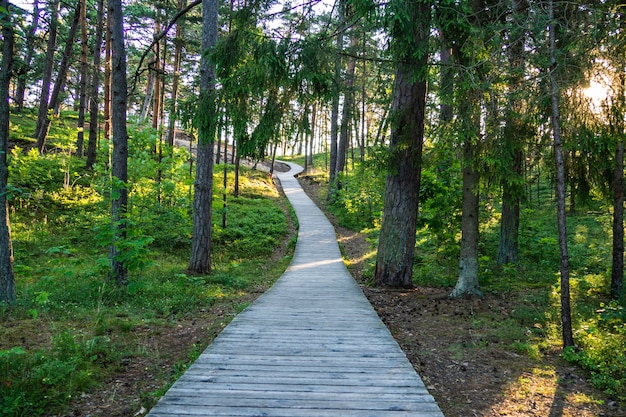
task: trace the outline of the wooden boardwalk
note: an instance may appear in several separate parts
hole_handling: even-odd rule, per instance
[[[322,213],[306,195],[293,175],[301,172],[301,167],[291,163],[291,172],[277,174],[299,220],[298,241],[292,263],[275,285],[233,320],[149,413],[150,417],[196,416],[349,417],[444,417],[438,406],[385,326],[381,321],[343,264],[333,227]]]

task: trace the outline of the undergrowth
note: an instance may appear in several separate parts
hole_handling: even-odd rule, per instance
[[[506,320],[484,317],[485,328],[496,329],[492,335],[514,352],[538,359],[546,352],[561,349],[560,325],[559,254],[555,204],[549,184],[538,184],[532,199],[527,200],[521,210],[519,236],[520,262],[516,265],[496,265],[499,236],[499,189],[483,184],[481,188],[479,263],[479,280],[483,291],[516,300],[517,307]],[[611,211],[600,201],[593,201],[568,216],[568,222],[573,318],[577,349],[565,349],[562,357],[577,364],[588,373],[591,383],[615,399],[626,402],[626,314],[623,300],[609,300],[611,246]],[[460,166],[454,158],[431,154],[424,161],[420,193],[419,213],[413,275],[415,285],[451,288],[457,280],[461,221]],[[382,212],[385,172],[379,161],[380,157],[373,150],[364,163],[357,162],[339,177],[343,187],[331,191],[327,206],[342,226],[365,233],[375,250]],[[328,178],[323,171],[312,170],[309,178],[328,188]],[[373,278],[375,256],[363,272],[364,278]],[[317,166],[323,166],[323,161],[317,160]]]
[[[153,152],[157,135],[152,129],[130,130],[128,235],[124,243],[126,264],[130,270],[129,283],[125,288],[118,287],[108,278],[111,237],[108,144],[101,141],[98,162],[92,172],[84,169],[84,159],[72,156],[72,145],[61,135],[51,138],[51,148],[60,150],[46,154],[14,148],[10,156],[10,205],[18,298],[15,307],[0,309],[0,416],[34,416],[60,412],[81,393],[95,389],[105,377],[120,370],[121,359],[151,354],[132,337],[134,329],[146,325],[167,327],[177,320],[186,318],[217,304],[230,306],[237,311],[241,294],[267,287],[280,275],[290,260],[287,256],[268,265],[267,258],[288,239],[288,210],[267,173],[242,168],[239,198],[233,198],[234,171],[228,167],[228,187],[222,188],[222,166],[215,169],[213,210],[214,216],[213,273],[209,275],[190,274],[186,271],[191,241],[193,171],[189,169],[193,158],[183,149],[164,148],[161,161]],[[13,143],[23,143],[28,123],[21,128],[19,122],[11,128]],[[226,228],[221,225],[224,191],[227,199]],[[155,394],[144,393],[144,400],[149,403]],[[163,384],[172,382],[169,375],[163,375]],[[57,127],[53,132],[65,132]]]

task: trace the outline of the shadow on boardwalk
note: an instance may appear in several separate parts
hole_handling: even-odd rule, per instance
[[[292,264],[274,286],[234,319],[149,413],[150,417],[181,416],[368,417],[404,416],[421,417],[443,417],[441,411],[385,326],[378,317],[343,263],[333,228],[324,215],[306,195],[294,177],[302,168],[291,163],[291,172],[276,174],[295,211],[299,224],[298,240]]]

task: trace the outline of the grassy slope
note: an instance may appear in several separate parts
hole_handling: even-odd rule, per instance
[[[13,309],[0,309],[0,416],[55,415],[68,407],[95,415],[127,415],[153,403],[158,396],[234,315],[279,277],[288,264],[295,237],[289,207],[266,173],[244,170],[241,178],[239,199],[232,198],[233,172],[229,173],[227,228],[221,228],[222,193],[220,169],[216,169],[214,209],[215,219],[213,256],[214,272],[206,277],[186,273],[191,237],[189,156],[179,149],[161,164],[163,179],[160,186],[154,179],[158,164],[147,150],[155,136],[151,131],[133,131],[130,162],[131,178],[130,233],[126,245],[131,272],[129,288],[118,288],[107,279],[109,239],[107,181],[104,161],[92,172],[82,171],[82,159],[68,156],[70,139],[50,141],[63,152],[40,156],[35,152],[14,152],[11,157],[11,184],[13,188],[11,207],[18,303]],[[20,124],[12,124],[14,143],[20,143],[30,125],[30,118],[15,118]],[[71,119],[63,119],[63,123],[56,123],[54,132],[59,132],[63,124],[71,125]],[[75,132],[68,128],[67,136],[74,137]],[[99,150],[106,155],[106,145]]]

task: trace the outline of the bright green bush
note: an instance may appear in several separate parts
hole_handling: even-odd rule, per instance
[[[626,308],[614,301],[607,304],[602,304],[601,308],[597,310],[595,317],[589,321],[581,328],[576,331],[576,340],[579,345],[580,349],[567,348],[563,354],[565,359],[577,363],[590,374],[590,379],[593,385],[622,401],[626,401]]]

